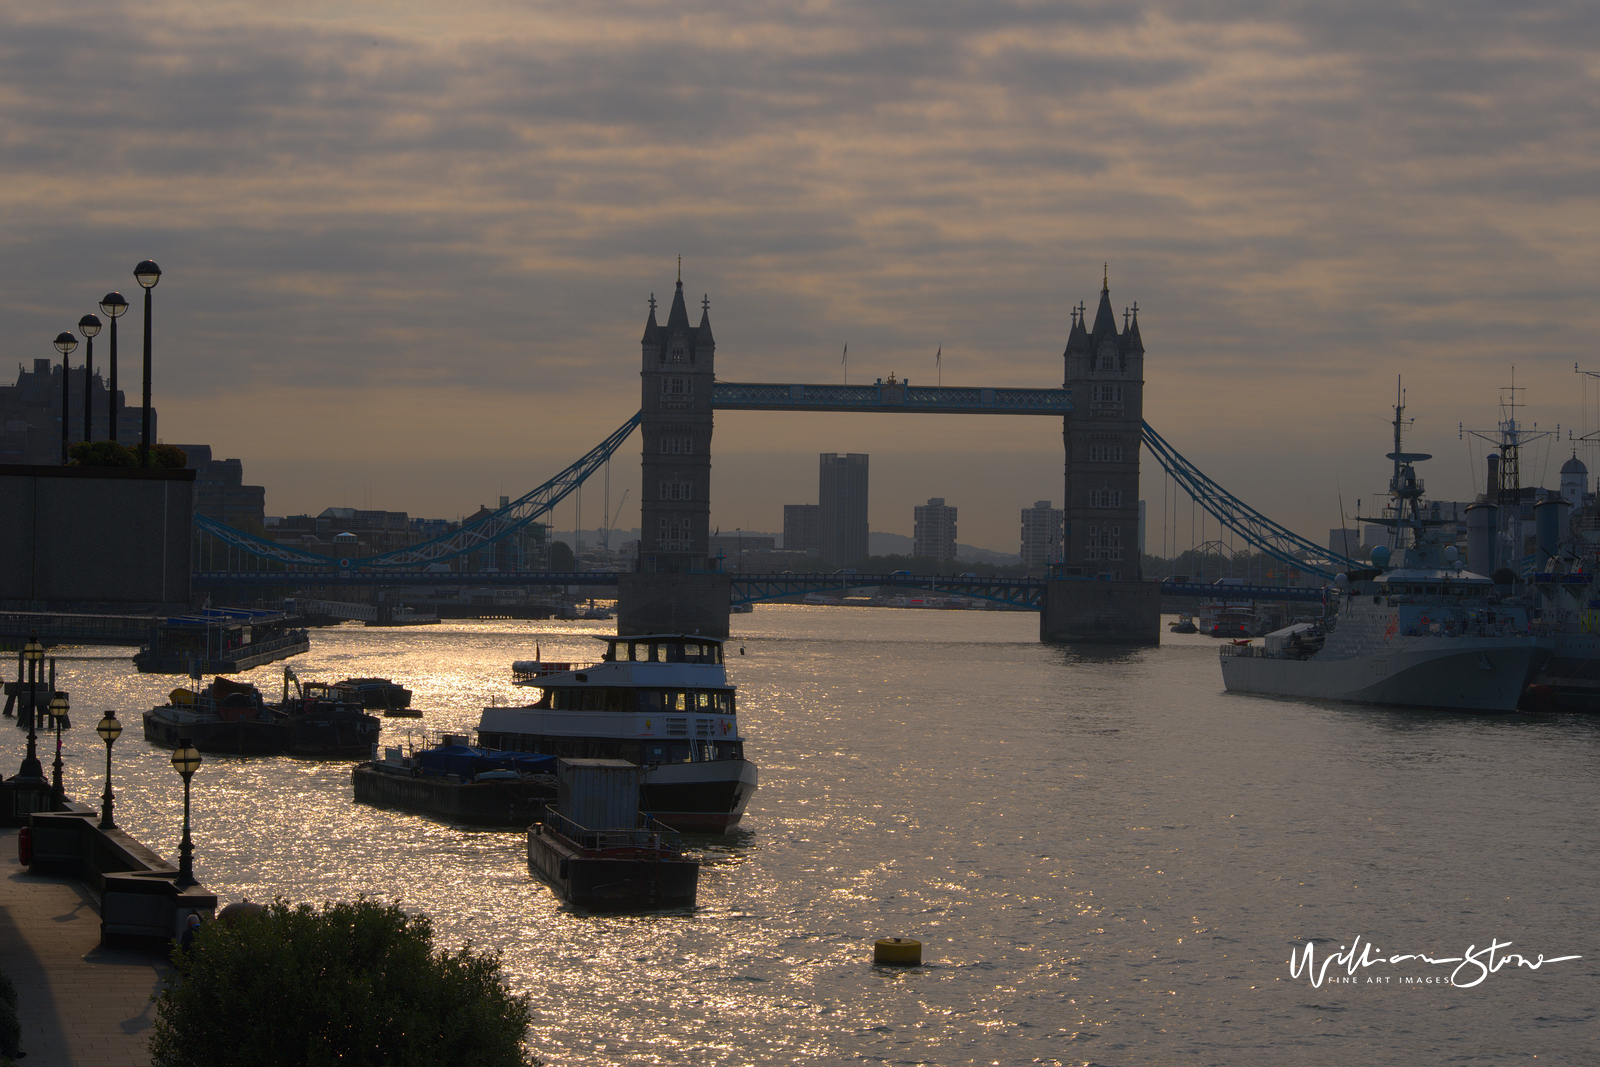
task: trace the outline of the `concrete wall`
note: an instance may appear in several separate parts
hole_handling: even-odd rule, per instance
[[[0,465],[0,604],[15,610],[53,610],[164,611],[186,609],[191,599],[189,586],[194,470]]]
[[[1159,582],[1084,580],[1048,581],[1044,610],[1040,614],[1040,638],[1041,642],[1160,645]]]
[[[728,637],[731,596],[731,577],[725,574],[661,574],[629,573],[618,576],[618,636],[660,633],[690,633],[719,638]]]

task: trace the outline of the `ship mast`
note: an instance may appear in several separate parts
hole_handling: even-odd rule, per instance
[[[1413,545],[1420,546],[1423,542],[1423,527],[1420,502],[1424,491],[1424,482],[1416,476],[1412,464],[1432,458],[1430,454],[1403,452],[1403,441],[1405,397],[1403,388],[1397,378],[1397,398],[1394,408],[1394,449],[1386,458],[1393,460],[1393,471],[1389,488],[1395,520],[1391,537],[1391,549],[1407,548],[1404,531],[1409,528],[1414,531]]]

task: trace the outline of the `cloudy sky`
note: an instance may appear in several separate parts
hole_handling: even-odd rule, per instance
[[[1117,308],[1138,301],[1147,357],[1146,419],[1174,446],[1250,504],[1315,539],[1384,485],[1388,406],[1402,374],[1432,496],[1464,498],[1481,476],[1484,447],[1459,440],[1457,427],[1492,429],[1514,372],[1527,422],[1580,435],[1600,429],[1596,347],[1600,208],[1600,23],[1591,4],[1277,0],[1176,3],[878,2],[188,3],[0,4],[0,125],[5,283],[0,292],[0,340],[18,363],[38,357],[110,288],[134,298],[133,263],[150,256],[166,271],[155,294],[156,394],[163,437],[240,457],[278,515],[349,503],[449,518],[534,488],[638,410],[637,346],[650,294],[669,298],[680,253],[687,293],[709,296],[723,380],[837,382],[847,341],[850,379],[934,380],[937,348],[951,384],[1058,386],[1071,305],[1096,302],[1104,261]],[[713,522],[724,529],[779,529],[782,503],[815,501],[818,451],[872,454],[872,528],[910,533],[912,505],[940,495],[959,508],[961,541],[1014,552],[1020,507],[1061,495],[1060,423],[1038,419],[721,413],[716,424]],[[1151,549],[1161,550],[1166,479],[1146,453]],[[1524,456],[1525,479],[1553,474],[1573,448],[1548,437]],[[638,481],[635,445],[612,467],[612,500]],[[590,483],[582,523],[597,525],[601,491]],[[1188,503],[1164,524],[1188,543]],[[617,525],[636,523],[636,487]]]

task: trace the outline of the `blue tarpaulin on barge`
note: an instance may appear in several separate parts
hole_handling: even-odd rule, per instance
[[[425,774],[451,774],[467,779],[486,771],[506,770],[524,773],[554,774],[557,757],[530,753],[495,751],[456,745],[424,750],[416,754],[417,761]]]

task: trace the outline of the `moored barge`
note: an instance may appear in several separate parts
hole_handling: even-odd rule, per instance
[[[574,905],[597,911],[646,910],[695,906],[700,862],[684,856],[679,835],[635,808],[641,785],[639,768],[627,761],[611,759],[564,759],[559,762],[557,803],[548,807],[541,823],[527,831],[527,853],[530,872],[547,882],[556,893]]]

